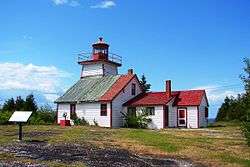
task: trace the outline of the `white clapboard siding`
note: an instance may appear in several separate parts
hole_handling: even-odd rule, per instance
[[[169,118],[168,123],[168,127],[174,128],[172,127],[177,127],[177,107],[173,107],[173,105],[174,99],[172,100],[168,103],[169,108],[168,117]]]
[[[82,77],[97,75],[102,75],[103,73],[102,64],[100,63],[96,63],[98,64],[90,64],[84,65],[83,70],[81,76],[82,74]]]
[[[124,90],[119,93],[112,102],[112,127],[119,127],[123,126],[123,118],[121,112],[124,112],[123,105],[124,103],[133,98],[137,95],[141,93],[141,89],[140,89],[138,80],[135,78],[133,78],[130,82],[124,89]],[[132,83],[135,83],[136,85],[136,94],[134,95],[131,94],[131,91]]]
[[[150,107],[154,107],[155,109],[155,115],[151,115],[147,117],[151,119],[151,121],[148,125],[148,128],[153,129],[162,129],[163,127],[163,115],[164,117],[163,113],[164,109],[162,105],[158,106],[151,106]],[[136,111],[137,113],[141,113],[143,111],[143,107],[136,107]],[[148,106],[146,106],[148,107],[150,106]]]
[[[201,105],[199,107],[199,127],[207,127],[208,121],[206,117],[205,116],[205,107],[207,107],[208,106],[205,96],[202,97]]]
[[[116,75],[118,74],[118,70],[116,65],[108,63],[103,62],[101,63],[91,64],[87,64],[83,66],[83,70],[81,75],[82,77],[98,75]]]
[[[100,103],[81,103],[76,105],[76,113],[79,118],[84,118],[90,125],[94,125],[94,119],[98,124],[99,126],[104,127],[110,127],[110,103],[107,104],[107,116],[101,116],[100,113]]]
[[[117,75],[118,74],[118,70],[116,65],[105,63],[104,64],[104,75]]]

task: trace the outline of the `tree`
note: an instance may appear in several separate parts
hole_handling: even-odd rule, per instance
[[[242,80],[244,84],[247,96],[248,95],[250,95],[250,59],[248,58],[244,58],[243,62],[244,62],[246,66],[243,68],[244,72],[246,73],[245,75],[243,74],[240,75],[240,77]]]
[[[15,109],[18,111],[24,110],[25,105],[25,101],[23,100],[21,96],[19,96],[16,98],[15,105]]]
[[[24,106],[24,110],[29,111],[31,111],[36,112],[38,108],[34,97],[33,94],[31,94],[27,96],[25,102]]]
[[[245,89],[245,93],[241,94],[239,94],[236,98],[232,97],[228,98],[229,97],[226,97],[224,102],[219,109],[216,120],[219,121],[229,121],[231,120],[250,121],[250,60],[249,58],[245,58],[243,61],[245,65],[244,69],[243,67],[244,73],[245,74],[241,74],[240,77],[243,82]]]
[[[145,75],[143,74],[141,78],[140,83],[144,92],[148,92],[150,90],[151,84],[149,84],[147,83]]]
[[[6,101],[5,102],[2,109],[4,111],[15,111],[15,102],[13,98],[11,98]]]

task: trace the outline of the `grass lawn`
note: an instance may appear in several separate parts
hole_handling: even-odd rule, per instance
[[[52,144],[65,143],[73,143],[77,144],[88,143],[102,147],[115,147],[129,150],[134,153],[146,155],[153,155],[157,157],[161,157],[166,156],[170,157],[187,159],[209,166],[250,166],[250,149],[247,145],[240,131],[240,127],[236,124],[220,123],[212,127],[201,129],[167,129],[158,131],[152,130],[128,129],[120,128],[122,129],[113,129],[93,127],[85,127],[79,126],[63,128],[59,126],[24,126],[23,130],[26,134],[24,138],[26,140],[34,140],[45,141]],[[11,125],[6,126],[0,126],[0,146],[11,144],[17,139],[17,126]],[[10,158],[15,159],[12,155],[8,155],[0,152],[0,161],[2,161]],[[48,162],[46,163],[52,166],[63,165],[58,162]],[[74,166],[82,166],[83,164],[76,162]],[[28,159],[22,159],[22,161],[32,161]]]

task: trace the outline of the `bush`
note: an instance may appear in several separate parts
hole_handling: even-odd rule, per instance
[[[149,117],[148,119],[148,113],[143,110],[144,111],[134,114],[136,115],[131,115],[123,113],[122,114],[125,120],[125,124],[124,126],[128,128],[147,128],[149,123],[152,121]]]
[[[89,124],[84,118],[80,119],[81,118],[77,118],[72,121],[74,121],[74,125],[80,125],[85,126],[89,126]]]
[[[250,146],[250,122],[249,121],[247,122],[243,122],[241,126],[242,131],[245,137],[246,137],[247,145]]]
[[[33,113],[30,119],[29,120],[29,124],[38,125],[45,125],[52,124],[56,122],[56,112],[54,111],[53,110],[50,106],[46,105],[47,106],[43,106],[39,108],[37,112],[33,112]]]
[[[0,123],[1,125],[6,124],[10,123],[8,122],[10,117],[11,117],[12,113],[11,111],[10,111],[0,111]]]

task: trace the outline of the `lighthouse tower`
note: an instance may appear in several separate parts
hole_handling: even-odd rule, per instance
[[[118,75],[118,67],[120,67],[122,63],[122,58],[119,56],[115,54],[109,53],[109,44],[105,43],[102,37],[100,37],[98,41],[92,45],[92,53],[88,54],[89,53],[80,53],[78,59],[78,64],[82,66],[81,77],[81,78],[85,77],[94,76],[101,76],[114,75]]]

